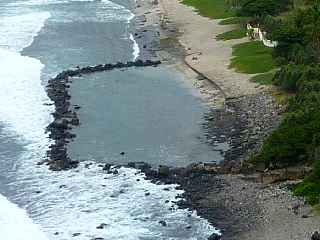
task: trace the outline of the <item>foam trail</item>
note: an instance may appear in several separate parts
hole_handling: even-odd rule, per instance
[[[45,106],[44,103],[50,103],[43,86],[41,84],[40,76],[43,65],[39,60],[30,57],[22,56],[20,53],[24,48],[30,46],[37,35],[43,27],[46,21],[50,16],[50,12],[33,12],[35,13],[4,17],[0,17],[0,64],[1,68],[0,73],[0,121],[4,128],[4,134],[17,137],[19,141],[23,143],[26,149],[33,153],[34,158],[25,159],[23,153],[18,161],[24,161],[28,160],[32,162],[44,156],[46,149],[49,145],[49,141],[45,132],[45,128],[51,121],[50,113],[53,107]],[[20,209],[0,194],[0,239],[9,240],[48,240],[38,226],[33,223],[24,210]]]
[[[19,16],[0,18],[0,119],[8,132],[18,136],[22,140],[27,142],[27,146],[30,151],[25,151],[19,159],[17,169],[7,174],[15,181],[10,184],[16,192],[12,199],[21,201],[34,220],[35,224],[28,218],[26,212],[13,204],[0,195],[0,240],[47,240],[37,224],[41,225],[43,230],[50,239],[60,240],[71,239],[75,233],[81,233],[74,239],[83,240],[102,238],[116,240],[135,240],[140,238],[165,240],[169,239],[200,240],[208,239],[210,232],[217,232],[206,220],[200,218],[195,214],[183,209],[178,209],[174,202],[176,198],[182,191],[176,190],[174,185],[158,185],[146,180],[144,175],[136,170],[123,168],[118,169],[119,174],[115,175],[106,173],[93,162],[89,169],[84,162],[79,168],[63,172],[50,172],[46,166],[35,166],[34,163],[43,157],[49,144],[49,140],[44,132],[45,127],[51,122],[50,114],[54,107],[43,105],[50,102],[40,81],[40,76],[43,65],[39,60],[29,57],[21,56],[20,51],[31,44],[36,36],[50,16],[49,12],[38,12]],[[118,17],[122,21],[130,23],[134,16],[128,9],[107,0],[103,0],[101,8],[95,17],[104,21]],[[139,47],[132,34],[128,37],[133,43],[133,55],[134,59],[138,58],[140,52]],[[31,0],[28,4],[49,4],[58,1],[54,0]],[[188,237],[179,235],[179,231],[185,232],[190,223],[195,229],[187,233]],[[169,225],[164,229],[158,222],[165,219]],[[96,228],[103,223],[104,230]],[[119,15],[115,14],[115,10],[119,10]],[[41,193],[35,195],[36,190]]]
[[[39,60],[29,57],[21,56],[20,52],[26,47],[30,46],[37,35],[43,27],[48,18],[51,16],[49,12],[35,12],[27,14],[5,17],[0,18],[0,64],[1,68],[0,75],[0,100],[2,104],[0,106],[0,122],[4,123],[7,134],[18,135],[20,138],[38,146],[43,145],[48,145],[47,137],[44,133],[44,129],[52,120],[50,113],[54,109],[48,106],[44,106],[44,103],[50,103],[40,79],[41,71],[44,66]]]
[[[20,194],[27,194],[30,203],[25,207],[30,211],[35,222],[42,225],[43,229],[51,239],[60,240],[72,239],[73,233],[78,233],[77,240],[86,240],[98,238],[117,240],[157,239],[162,240],[206,240],[210,234],[218,231],[205,220],[185,209],[178,209],[174,202],[178,200],[177,196],[184,191],[175,189],[176,185],[169,185],[155,184],[145,178],[144,174],[134,169],[122,168],[118,169],[118,174],[108,174],[95,163],[83,162],[78,168],[68,171],[54,172],[42,167],[36,168],[24,163],[24,167],[18,169],[18,182],[14,184],[25,185]],[[164,219],[168,224],[165,229],[158,223]],[[190,225],[194,226],[192,231],[186,232],[186,228]],[[37,190],[41,190],[41,194],[31,194]],[[102,229],[96,228],[103,223]],[[33,176],[32,180],[27,176]],[[146,196],[147,191],[150,195]]]
[[[133,58],[134,62],[139,56],[140,52],[139,46],[135,40],[132,34],[131,33],[129,38],[133,43]]]
[[[32,222],[32,220],[27,216],[26,211],[19,208],[14,204],[8,201],[5,197],[0,194],[0,227],[1,239],[6,240],[49,240],[41,231],[39,226]]]
[[[22,15],[12,16],[0,18],[0,49],[8,49],[13,51],[20,52],[26,47],[30,46],[32,43],[34,38],[43,27],[47,19],[51,16],[49,12],[35,12],[37,13],[24,14]]]
[[[0,75],[0,102],[0,121],[5,125],[7,134],[20,136],[21,140],[26,141],[29,143],[37,143],[40,145],[46,145],[48,141],[47,136],[44,132],[45,127],[51,122],[50,112],[54,109],[43,104],[50,102],[41,83],[40,78],[41,70],[43,66],[39,60],[33,58],[22,56],[18,53],[0,49],[0,64],[1,68]]]
[[[30,0],[28,1],[20,1],[8,4],[12,6],[31,5],[42,5],[57,4],[73,2],[93,2],[97,0]]]

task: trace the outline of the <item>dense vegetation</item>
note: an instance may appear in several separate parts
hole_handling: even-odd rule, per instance
[[[306,196],[310,203],[314,204],[318,204],[320,200],[320,90],[320,4],[316,1],[310,1],[301,7],[295,7],[293,3],[278,1],[280,11],[273,11],[275,4],[271,1],[265,1],[261,6],[270,2],[269,8],[261,9],[257,6],[247,5],[251,10],[244,8],[241,9],[241,14],[247,14],[263,25],[269,31],[269,37],[279,43],[273,52],[273,57],[281,66],[272,79],[272,83],[288,93],[294,93],[294,97],[289,100],[286,113],[283,120],[280,125],[268,138],[265,142],[260,153],[256,158],[256,160],[265,162],[266,167],[277,168],[305,164],[313,165],[314,169],[311,175],[306,178],[295,190],[296,194]],[[291,9],[288,14],[278,15],[283,11],[287,11]],[[260,0],[246,1],[258,3]]]
[[[228,0],[229,5],[237,9],[238,16],[251,18],[250,21],[256,23],[268,32],[268,38],[278,42],[278,46],[273,50],[273,60],[279,64],[280,68],[275,72],[270,72],[254,77],[254,81],[276,85],[282,90],[293,94],[287,104],[287,111],[280,125],[266,140],[260,153],[255,157],[256,161],[263,162],[267,168],[280,168],[290,166],[306,164],[313,165],[314,169],[310,176],[306,177],[303,182],[296,187],[295,194],[305,196],[311,204],[320,204],[320,198],[320,77],[320,1],[316,0],[301,1],[287,0]],[[243,55],[249,60],[258,50],[247,48],[253,43],[249,43],[243,51],[234,51],[235,56]],[[269,59],[265,64],[267,69],[256,69],[257,72],[266,70],[275,63]],[[247,61],[248,65],[241,67],[249,68],[245,72],[252,73],[252,64]]]
[[[229,8],[225,1],[226,0],[183,0],[183,3],[187,5],[195,7],[199,13],[203,16],[212,18],[216,19],[220,19],[232,17],[236,16],[236,12],[231,8]]]
[[[185,0],[183,1],[197,8],[201,14],[214,18],[226,18],[220,24],[235,24],[243,28],[243,20],[255,23],[268,32],[268,38],[278,42],[278,46],[271,50],[267,50],[268,55],[262,52],[256,42],[235,46],[234,51],[235,57],[231,64],[241,71],[249,73],[258,72],[268,72],[261,75],[255,76],[252,80],[265,84],[273,84],[283,91],[287,92],[290,97],[287,103],[287,111],[280,125],[266,140],[261,151],[253,160],[263,162],[267,168],[277,168],[306,164],[313,166],[313,171],[294,191],[296,195],[305,195],[311,204],[320,204],[320,198],[320,0],[224,0],[224,4],[221,0]],[[224,40],[243,36],[241,29],[222,34],[220,38]],[[260,53],[268,59],[265,61],[266,69],[257,69],[253,62],[257,62]],[[276,61],[278,65],[278,70],[267,71],[274,67]],[[218,14],[218,9],[223,10]]]

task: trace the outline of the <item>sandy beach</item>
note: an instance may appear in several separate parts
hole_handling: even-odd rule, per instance
[[[148,24],[156,24],[159,20],[161,26],[167,29],[177,28],[178,32],[177,38],[185,50],[185,63],[202,74],[216,84],[222,90],[226,97],[237,97],[250,94],[254,94],[263,91],[265,88],[249,81],[251,75],[238,73],[233,69],[229,69],[230,60],[232,56],[232,45],[246,41],[247,39],[220,41],[216,40],[217,35],[226,31],[230,30],[233,26],[227,26],[219,25],[219,20],[214,20],[200,16],[190,7],[183,5],[179,1],[159,0],[159,5],[153,5],[152,10],[147,12],[146,17]],[[161,37],[166,38],[168,34],[162,31]]]
[[[172,51],[173,47],[171,43],[169,50],[163,49],[158,52],[160,59],[170,61],[173,57],[174,66],[181,69],[186,75],[188,79],[193,79],[193,84],[199,89],[205,100],[216,106],[223,100],[233,98],[240,102],[236,107],[239,114],[248,112],[250,124],[245,125],[248,132],[260,125],[260,119],[267,116],[271,119],[277,119],[271,124],[262,121],[263,127],[268,126],[256,135],[262,144],[263,138],[276,126],[281,110],[275,111],[273,105],[265,104],[273,101],[271,96],[261,101],[256,102],[252,105],[259,105],[259,109],[255,106],[251,109],[249,104],[241,104],[244,98],[252,98],[256,101],[255,97],[265,93],[267,88],[249,81],[251,75],[238,73],[228,67],[232,56],[232,45],[246,41],[247,39],[220,41],[215,40],[217,35],[230,30],[232,26],[218,25],[219,20],[214,20],[200,16],[190,7],[184,5],[177,0],[159,0],[159,4],[152,2],[138,2],[137,13],[145,18],[144,26],[159,26],[160,36],[160,41],[176,38],[181,51]],[[292,182],[286,182],[268,185],[249,180],[255,176],[246,176],[238,174],[232,175],[214,175],[209,182],[213,184],[219,183],[219,187],[208,186],[207,191],[199,190],[201,195],[195,198],[191,196],[199,193],[194,188],[189,195],[193,205],[201,214],[207,218],[225,234],[222,239],[247,240],[309,240],[313,232],[319,230],[320,222],[320,217],[303,199],[292,196],[290,189]],[[241,135],[242,139],[250,138],[250,133],[245,136]],[[204,80],[197,81],[199,73]],[[227,211],[224,216],[219,209],[223,209]],[[196,176],[194,182],[200,181]],[[180,56],[182,61],[176,61]],[[253,150],[247,148],[247,152]],[[192,183],[184,187],[192,186]],[[217,213],[216,217],[211,215]],[[260,146],[255,146],[256,150]]]

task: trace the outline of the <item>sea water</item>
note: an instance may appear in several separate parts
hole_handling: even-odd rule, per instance
[[[107,162],[120,163],[139,160],[155,165],[162,163],[180,167],[194,161],[211,161],[219,157],[201,142],[201,113],[207,110],[184,84],[180,74],[165,67],[116,71],[75,79],[72,88],[73,102],[83,106],[79,114],[82,125],[75,130],[78,137],[69,147],[70,156],[82,161],[78,169],[60,172],[51,172],[46,167],[35,164],[45,158],[48,147],[51,143],[45,128],[53,120],[51,114],[55,110],[45,91],[45,85],[49,78],[70,67],[134,60],[139,57],[140,50],[133,36],[134,2],[122,0],[117,1],[61,0],[5,0],[0,3],[0,187],[0,239],[8,240],[15,239],[35,240],[42,239],[92,239],[97,238],[114,239],[206,239],[216,229],[194,212],[178,209],[174,202],[183,193],[173,185],[154,184],[144,178],[143,173],[133,169],[121,168],[118,175],[106,174],[97,164]],[[125,159],[118,154],[120,150],[128,152]],[[165,221],[168,226],[162,226],[161,221]]]

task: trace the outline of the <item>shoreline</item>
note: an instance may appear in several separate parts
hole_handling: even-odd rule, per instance
[[[301,198],[292,196],[289,188],[298,181],[288,181],[272,184],[264,184],[256,181],[258,175],[246,175],[240,174],[241,162],[251,154],[259,151],[263,141],[279,123],[284,107],[278,104],[268,91],[267,87],[250,82],[248,74],[238,73],[229,68],[233,45],[245,40],[217,41],[214,36],[229,30],[230,26],[223,26],[218,24],[219,20],[214,20],[200,16],[190,7],[184,5],[177,0],[160,0],[151,2],[138,2],[138,16],[146,18],[141,25],[145,27],[155,26],[160,29],[160,49],[157,53],[161,60],[169,65],[181,70],[200,92],[205,102],[212,106],[212,112],[206,117],[208,121],[207,132],[208,138],[218,135],[214,142],[226,142],[230,143],[230,148],[225,154],[225,163],[221,166],[226,173],[222,174],[217,171],[216,166],[205,168],[200,164],[195,165],[197,169],[187,167],[182,170],[173,169],[162,181],[178,183],[185,191],[186,202],[181,203],[181,207],[196,209],[199,215],[205,218],[215,227],[221,230],[223,234],[222,239],[231,240],[263,240],[270,239],[277,240],[290,239],[294,240],[303,239],[308,240],[320,224],[320,216]]]
[[[157,60],[154,61],[150,60],[139,60],[123,63],[119,62],[114,64],[101,64],[93,66],[81,67],[83,68],[77,67],[73,69],[68,69],[60,73],[55,77],[49,80],[46,89],[48,96],[55,106],[55,112],[52,114],[54,118],[53,122],[47,126],[46,131],[49,132],[49,138],[53,140],[53,144],[50,145],[47,154],[47,159],[38,163],[38,165],[45,163],[48,165],[50,170],[55,171],[67,170],[69,169],[78,167],[79,161],[77,160],[73,160],[68,156],[67,149],[68,143],[76,137],[76,135],[70,131],[75,127],[80,125],[80,119],[78,118],[77,111],[81,106],[71,104],[69,91],[70,85],[74,79],[71,78],[83,75],[106,71],[110,71],[114,69],[118,69],[134,67],[156,67],[162,62]]]
[[[199,216],[206,218],[213,226],[221,229],[223,234],[222,239],[260,240],[271,239],[279,240],[288,239],[308,239],[320,224],[320,219],[302,199],[291,196],[289,189],[294,182],[266,185],[252,181],[252,176],[238,174],[241,161],[250,153],[258,149],[264,137],[277,123],[279,115],[283,109],[274,109],[275,103],[269,95],[264,93],[263,88],[256,88],[254,83],[243,84],[245,77],[231,89],[233,85],[239,78],[231,79],[234,73],[229,69],[224,73],[229,76],[225,82],[224,75],[216,74],[221,68],[202,73],[203,69],[212,68],[203,62],[215,59],[219,63],[219,56],[212,55],[212,53],[202,54],[196,59],[192,59],[191,49],[181,42],[184,26],[180,25],[184,18],[180,17],[176,23],[168,18],[170,24],[159,32],[159,46],[153,42],[157,32],[151,25],[146,29],[142,27],[137,40],[142,42],[142,59],[158,59],[152,52],[158,53],[162,62],[166,62],[170,66],[180,69],[196,87],[211,106],[215,106],[207,117],[207,138],[211,141],[213,136],[219,136],[211,143],[229,141],[231,148],[225,153],[226,164],[222,166],[223,170],[235,174],[220,174],[220,170],[214,165],[208,166],[201,164],[192,165],[185,168],[175,169],[167,171],[159,177],[159,172],[144,169],[146,176],[152,180],[159,180],[165,183],[178,183],[185,191],[184,196],[186,200],[177,204],[182,208],[188,208],[197,210]],[[69,131],[72,125],[76,126],[80,124],[76,114],[76,106],[71,106],[68,90],[69,77],[117,68],[135,66],[134,62],[112,64],[107,64],[64,71],[48,83],[48,95],[55,103],[56,108],[54,124],[48,127],[48,131],[54,132],[52,139],[56,140],[56,144],[52,146],[49,155],[54,160],[61,160],[61,157],[67,160],[62,162],[52,161],[45,162],[54,170],[62,170],[77,166],[78,162],[68,158],[66,148],[67,143],[74,137]],[[153,23],[161,26],[160,21],[157,15],[162,12],[156,10],[147,17],[145,24]],[[184,5],[173,5],[189,11],[197,18],[203,18]],[[217,80],[217,86],[223,81],[220,90],[211,83]],[[173,3],[166,0],[160,1],[168,4]],[[168,41],[163,43],[163,35]],[[211,41],[206,35],[204,40]],[[210,79],[211,74],[218,75]],[[211,239],[217,239],[215,234]],[[138,64],[145,62],[141,59]],[[185,15],[186,19],[192,15]],[[190,66],[197,71],[190,70]],[[207,22],[211,20],[204,18]],[[146,37],[140,36],[150,34]],[[144,51],[149,49],[153,51]]]

